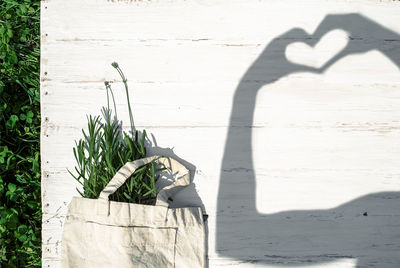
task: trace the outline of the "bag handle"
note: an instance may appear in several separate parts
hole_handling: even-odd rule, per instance
[[[109,195],[113,194],[118,188],[122,186],[129,177],[134,173],[136,169],[153,161],[163,165],[174,173],[177,173],[178,177],[173,183],[161,189],[157,195],[156,202],[155,206],[169,207],[168,198],[173,195],[181,189],[177,186],[188,186],[190,183],[190,174],[188,169],[183,166],[180,162],[171,157],[153,156],[144,158],[130,162],[127,162],[124,166],[119,169],[115,175],[109,182],[99,195],[99,199],[109,200]]]

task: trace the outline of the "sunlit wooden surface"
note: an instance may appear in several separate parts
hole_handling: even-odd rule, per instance
[[[226,257],[215,249],[218,189],[222,160],[234,93],[242,77],[272,39],[294,28],[301,28],[311,34],[327,14],[358,13],[395,32],[400,33],[400,3],[395,1],[248,1],[162,1],[114,2],[103,0],[47,0],[42,2],[41,17],[41,103],[42,121],[41,144],[43,220],[43,267],[59,267],[61,234],[67,207],[72,196],[78,195],[75,189],[78,185],[66,171],[75,165],[72,149],[75,140],[81,138],[81,129],[86,127],[86,114],[99,114],[106,101],[105,80],[112,80],[116,99],[119,119],[128,126],[129,118],[122,83],[110,62],[117,61],[124,71],[131,89],[131,99],[136,127],[155,136],[158,148],[149,152],[171,152],[165,148],[172,148],[176,155],[195,166],[194,186],[178,194],[178,204],[202,206],[208,215],[208,254],[210,267],[293,267],[282,259],[270,264],[258,263],[259,255],[249,256],[248,261]],[[270,214],[293,210],[330,209],[372,193],[387,191],[400,192],[400,80],[399,67],[378,50],[343,57],[323,74],[302,72],[290,74],[263,87],[257,95],[254,119],[252,126],[252,152],[256,177],[256,206],[259,213]],[[341,29],[326,34],[314,48],[298,41],[287,47],[285,55],[289,61],[316,67],[321,66],[350,42],[356,42]],[[344,257],[317,263],[312,267],[355,267],[356,260]],[[387,40],[378,34],[376,38],[357,36],[367,42],[375,42],[377,48],[387,49],[400,47],[400,40]],[[399,224],[400,211],[389,220],[381,216],[383,224]],[[271,67],[279,69],[281,65],[272,58]],[[192,197],[195,191],[200,198]],[[394,245],[395,249],[400,250],[400,245]]]

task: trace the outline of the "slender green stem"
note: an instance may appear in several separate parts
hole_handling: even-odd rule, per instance
[[[130,103],[129,92],[128,87],[127,80],[124,75],[122,71],[119,67],[117,63],[115,61],[112,65],[118,72],[121,77],[124,84],[127,99],[128,107],[129,114],[131,127],[132,135],[134,134],[134,124],[132,112]]]
[[[110,86],[108,81],[105,81],[105,84],[107,96],[107,106],[108,112],[110,110],[109,103],[109,92],[108,91]]]

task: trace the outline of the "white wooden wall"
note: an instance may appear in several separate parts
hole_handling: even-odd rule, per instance
[[[357,13],[400,36],[400,2],[367,0],[353,1],[332,0],[298,1],[226,1],[216,0],[113,2],[102,0],[44,0],[41,11],[41,101],[42,123],[41,144],[42,166],[43,237],[43,267],[59,267],[61,233],[67,207],[78,186],[66,171],[75,164],[72,152],[74,140],[81,138],[81,129],[86,127],[86,114],[100,114],[100,109],[107,104],[104,80],[113,80],[119,118],[127,125],[129,121],[122,84],[110,62],[117,61],[126,74],[131,90],[131,99],[136,127],[140,130],[145,129],[156,137],[158,148],[172,148],[176,155],[195,166],[194,187],[180,193],[178,199],[182,204],[201,205],[208,215],[208,247],[209,267],[310,267],[356,267],[360,256],[374,255],[374,261],[361,263],[373,267],[400,267],[399,259],[389,252],[400,254],[400,202],[385,203],[388,199],[396,201],[400,190],[400,76],[398,67],[400,40],[389,36],[384,32],[370,32],[368,25],[361,24],[355,37],[341,29],[329,31],[311,48],[295,36],[287,36],[292,40],[282,55],[290,61],[319,68],[350,42],[359,42],[361,47],[371,46],[375,49],[342,57],[323,73],[298,72],[278,77],[277,81],[263,84],[257,94],[254,118],[251,127],[252,147],[245,149],[253,158],[253,162],[239,164],[238,168],[247,167],[254,172],[256,180],[256,207],[259,214],[274,219],[268,240],[256,230],[247,229],[243,235],[251,239],[248,243],[258,244],[258,250],[252,251],[241,239],[242,232],[233,232],[227,248],[217,248],[215,239],[226,237],[217,235],[217,214],[228,225],[237,217],[242,225],[251,227],[256,219],[254,215],[246,216],[246,207],[234,211],[217,209],[220,177],[233,170],[221,169],[235,91],[251,65],[272,80],[272,73],[282,68],[280,55],[271,53],[267,65],[252,65],[273,40],[294,28],[301,28],[311,35],[329,14]],[[351,228],[344,232],[351,244],[364,210],[370,210],[368,218],[381,227],[371,238],[367,227],[358,256],[353,247],[347,255],[346,248],[341,248],[342,255],[334,257],[319,241],[312,250],[299,252],[297,244],[310,239],[323,240],[324,233],[318,223],[314,234],[287,232],[288,236],[279,236],[277,227],[285,224],[285,218],[297,218],[299,224],[324,221],[315,213],[330,213],[355,204],[365,196],[385,191],[390,193],[377,197],[376,207],[383,201],[385,212],[379,213],[371,207],[349,210],[349,221],[355,221]],[[224,191],[225,204],[238,202],[237,188],[232,188],[232,195]],[[384,237],[394,237],[390,245],[379,249],[379,254],[375,254],[374,243],[381,245]],[[334,235],[326,237],[326,242],[336,239]],[[329,216],[330,223],[342,224]],[[295,215],[311,216],[303,220]],[[200,199],[192,197],[194,189]],[[218,245],[227,246],[221,240]]]

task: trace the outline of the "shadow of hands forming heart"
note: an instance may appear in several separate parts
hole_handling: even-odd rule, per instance
[[[349,55],[360,54],[373,50],[378,50],[390,60],[400,69],[400,56],[398,42],[400,42],[398,34],[378,24],[359,14],[337,14],[333,15],[327,15],[312,34],[307,33],[303,28],[294,28],[272,40],[260,56],[254,63],[253,66],[264,65],[266,60],[278,62],[276,67],[280,70],[275,72],[276,76],[272,80],[274,81],[288,74],[299,72],[323,73],[339,60]],[[289,60],[286,53],[289,47],[294,43],[303,43],[313,48],[320,43],[323,38],[331,32],[337,30],[341,30],[347,33],[347,44],[334,54],[320,67],[314,67],[307,64],[302,64],[298,61],[294,62]],[[337,45],[331,49],[335,52]]]
[[[329,262],[342,258],[356,259],[358,267],[398,267],[400,257],[394,247],[400,246],[400,231],[385,224],[381,218],[368,217],[369,221],[352,216],[341,219],[340,224],[335,224],[336,219],[329,221],[318,221],[310,219],[310,214],[331,219],[332,215],[341,211],[357,211],[365,207],[373,208],[379,206],[381,210],[377,214],[397,215],[400,204],[400,192],[370,194],[332,209],[320,210],[285,211],[273,214],[260,214],[256,208],[256,178],[254,167],[252,149],[252,134],[257,92],[264,86],[274,82],[287,75],[299,72],[323,73],[339,60],[349,55],[364,53],[373,50],[380,52],[400,68],[400,35],[359,14],[336,14],[326,16],[311,35],[301,28],[294,28],[272,40],[245,73],[235,90],[229,124],[221,167],[216,220],[216,239],[215,250],[221,256],[252,263],[262,263],[280,265],[302,265],[309,266],[316,263]],[[313,48],[326,34],[335,30],[341,30],[347,33],[348,40],[344,47],[319,67],[315,67],[290,61],[286,55],[287,47],[296,42],[301,42]],[[392,226],[400,226],[400,217],[392,219]],[[376,264],[378,258],[380,263]]]
[[[313,33],[309,34],[301,28],[295,28],[287,32],[270,42],[273,48],[275,42],[278,43],[282,40],[288,40],[284,45],[286,53],[288,47],[295,42],[300,42],[308,45],[309,47],[314,48],[327,35],[332,31],[341,30],[347,33],[348,43],[334,54],[321,66],[317,68],[308,65],[290,61],[285,57],[288,63],[288,67],[289,72],[304,72],[323,73],[334,64],[341,59],[349,55],[360,54],[373,50],[379,51],[400,68],[400,55],[391,50],[399,50],[398,42],[400,42],[398,34],[380,25],[357,13],[350,14],[338,14],[326,16]],[[338,45],[335,45],[331,50],[335,51]],[[380,46],[386,46],[383,51]]]

